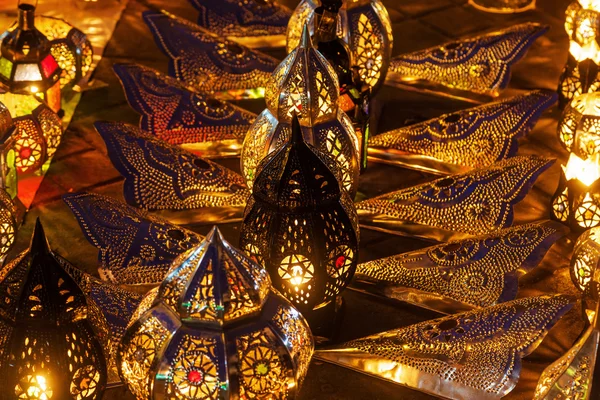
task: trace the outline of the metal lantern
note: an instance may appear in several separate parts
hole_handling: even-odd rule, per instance
[[[304,319],[284,298],[271,289],[271,282],[266,271],[224,240],[216,226],[201,244],[178,257],[174,262],[169,273],[158,289],[148,295],[141,303],[121,342],[117,357],[122,379],[138,399],[275,399],[294,398],[305,375],[313,352],[312,336]]]
[[[90,312],[84,294],[60,265],[65,261],[50,250],[41,225],[38,220],[29,249],[22,253],[2,269],[0,287],[0,329],[2,333],[0,343],[0,372],[2,376],[0,383],[0,392],[4,398],[36,400],[101,400],[106,380],[106,370],[102,347],[95,336],[88,318]]]
[[[385,79],[391,56],[393,43],[392,27],[389,15],[381,0],[346,0],[340,10],[337,23],[338,34],[348,45],[352,52],[353,64],[359,67],[360,80],[370,86],[373,92],[382,84]],[[307,22],[312,34],[315,9],[321,4],[316,0],[302,0],[295,10],[288,25],[287,34],[287,49],[288,53],[295,49],[301,41],[303,27]]]
[[[257,118],[249,130],[244,141],[241,158],[241,169],[249,187],[252,187],[258,165],[264,157],[280,148],[290,137],[292,115],[297,114],[302,128],[303,135],[334,163],[343,187],[352,197],[356,193],[359,169],[358,161],[359,147],[358,140],[350,119],[338,106],[339,87],[337,77],[331,66],[313,46],[306,27],[300,45],[287,56],[274,72],[266,88],[265,97],[267,108]]]
[[[581,0],[571,2],[566,11],[565,29],[570,39],[569,56],[559,82],[558,90],[560,107],[564,107],[574,98],[580,94],[597,91],[600,87],[600,78],[598,74],[600,59],[600,47],[598,39],[600,32],[600,23],[599,4],[594,0]]]
[[[291,141],[262,162],[254,184],[253,196],[248,200],[240,237],[240,247],[266,267],[270,274],[276,288],[292,301],[309,321],[314,334],[322,330],[325,337],[330,336],[332,327],[325,326],[333,321],[331,317],[341,291],[348,285],[355,271],[358,255],[358,232],[357,217],[351,199],[340,187],[334,175],[323,161],[325,157],[315,148],[304,142],[298,119],[294,118],[292,125]]]
[[[558,125],[558,136],[561,143],[568,151],[581,151],[585,153],[596,152],[596,146],[600,151],[600,93],[587,93],[576,97],[567,105],[562,114],[562,117]],[[583,145],[583,148],[573,149],[576,135],[578,137],[580,146]]]
[[[581,291],[585,291],[593,279],[600,261],[600,227],[596,227],[585,231],[576,241],[571,259],[571,266],[570,271],[572,280],[576,287]]]
[[[11,111],[12,115],[16,117],[31,113],[38,106],[40,101],[44,101],[54,112],[58,112],[61,108],[60,80],[61,70],[51,52],[50,42],[35,26],[35,5],[22,3],[18,7],[18,20],[16,28],[4,34],[1,45],[0,70],[0,86],[6,93],[0,95],[0,99]]]

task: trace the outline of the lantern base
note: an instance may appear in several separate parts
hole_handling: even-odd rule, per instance
[[[324,306],[313,310],[310,312],[304,315],[311,329],[316,344],[324,344],[333,340],[338,336],[343,315],[345,311],[345,303],[342,296],[337,296],[335,300]]]

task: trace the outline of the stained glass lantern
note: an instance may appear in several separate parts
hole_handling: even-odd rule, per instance
[[[351,50],[354,63],[358,68],[361,81],[370,86],[373,92],[382,84],[385,79],[391,56],[393,43],[393,38],[390,17],[383,3],[379,0],[345,0],[338,17],[338,35],[347,43]],[[288,25],[287,36],[287,51],[291,52],[300,44],[304,24],[308,23],[309,29],[313,30],[313,20],[315,16],[315,9],[321,4],[316,0],[302,0],[295,10]]]
[[[269,276],[265,270],[227,242],[215,226],[201,244],[178,257],[161,286],[142,301],[121,342],[117,357],[122,379],[138,399],[277,399],[294,398],[305,375],[313,352],[312,336],[304,319],[283,297],[272,290]]]
[[[340,109],[337,102],[339,91],[337,76],[328,62],[313,46],[307,29],[299,46],[288,55],[274,72],[266,88],[265,97],[267,108],[257,118],[247,133],[243,145],[241,159],[241,169],[249,187],[252,187],[258,165],[264,157],[280,148],[290,137],[292,116],[297,113],[305,139],[316,146],[321,153],[333,162],[343,187],[352,197],[356,193],[359,169],[358,160],[359,142],[349,117]]]
[[[358,255],[358,229],[356,212],[349,196],[341,188],[334,175],[323,161],[325,157],[315,148],[304,141],[298,120],[294,117],[290,142],[264,160],[259,167],[252,195],[248,201],[240,236],[240,247],[266,267],[270,274],[276,288],[292,301],[308,320],[315,335],[330,338],[334,331],[336,308],[340,303],[340,293],[348,285],[355,271]]]
[[[570,271],[572,280],[576,287],[581,291],[586,291],[597,272],[600,261],[600,227],[585,230],[576,241],[571,259],[571,267]]]
[[[536,4],[536,0],[469,0],[469,4],[482,11],[505,14],[518,13],[528,11],[534,9]]]
[[[598,39],[600,32],[600,4],[595,0],[581,0],[572,2],[566,10],[565,28],[570,40],[569,53],[566,65],[560,78],[558,89],[560,107],[564,107],[575,97],[581,94],[597,91],[600,87],[600,78],[598,74],[600,59],[600,45]]]
[[[28,114],[39,105],[40,100],[44,102],[55,112],[60,111],[61,107],[60,80],[61,70],[51,52],[50,42],[35,26],[35,5],[23,3],[18,6],[18,19],[16,28],[4,34],[1,45],[0,72],[0,86],[5,93],[0,95],[0,99],[9,109],[12,115],[16,117]]]
[[[43,229],[38,219],[29,248],[2,268],[0,287],[0,329],[1,334],[0,391],[5,398],[34,400],[101,400],[106,380],[106,369],[101,345],[96,338],[89,320],[89,311],[84,294],[60,265],[67,262],[51,251],[46,240]]]

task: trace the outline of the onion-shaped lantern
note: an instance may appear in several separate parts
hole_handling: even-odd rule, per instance
[[[339,293],[348,285],[355,271],[358,255],[358,229],[356,212],[348,195],[341,189],[334,175],[323,161],[324,157],[318,150],[304,142],[297,118],[293,118],[291,143],[271,155],[260,164],[252,195],[248,202],[241,231],[240,247],[266,267],[276,288],[280,291],[305,315],[315,335],[330,337],[333,332],[329,322],[333,322]]]
[[[257,166],[264,157],[281,147],[290,137],[292,115],[297,114],[302,128],[302,132],[309,141],[334,163],[343,187],[352,197],[356,193],[359,169],[358,159],[359,143],[350,119],[338,106],[339,87],[337,77],[330,64],[313,46],[306,27],[300,45],[287,56],[274,72],[266,88],[265,97],[267,108],[257,118],[249,130],[244,141],[241,158],[241,170],[250,188],[254,180]]]
[[[0,333],[0,372],[2,376],[0,383],[0,392],[3,398],[35,400],[100,400],[105,387],[106,369],[102,348],[94,333],[89,319],[90,313],[83,292],[61,266],[68,262],[50,250],[41,225],[38,220],[29,249],[19,255],[16,259],[4,266],[1,273],[0,292]]]
[[[272,290],[269,276],[263,268],[226,242],[215,227],[201,244],[178,257],[167,276],[155,293],[145,297],[135,314],[122,340],[117,357],[122,379],[139,399],[273,399],[294,398],[307,369],[313,350],[312,336],[304,319],[283,297]]]

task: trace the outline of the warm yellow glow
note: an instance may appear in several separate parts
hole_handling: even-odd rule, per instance
[[[600,0],[579,0],[580,5],[585,9],[588,9],[596,11],[600,11]]]
[[[577,179],[585,185],[589,186],[600,178],[600,166],[598,160],[598,156],[589,158],[584,160],[572,153],[571,154],[566,167],[562,166],[565,176],[567,180]]]
[[[39,400],[52,400],[53,390],[49,386],[44,376],[40,375],[33,376],[29,375],[21,379],[15,390],[18,399]]]
[[[40,90],[35,86],[31,86],[30,89],[30,90],[32,93],[36,93]]]
[[[570,42],[570,52],[574,58],[578,61],[583,61],[587,59],[592,59],[596,64],[600,63],[600,48],[597,43],[595,38],[584,45],[583,46],[576,42],[572,40]]]

